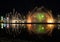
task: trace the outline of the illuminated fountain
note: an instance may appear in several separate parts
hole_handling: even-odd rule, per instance
[[[13,11],[14,12],[11,12],[7,14],[6,13],[7,23],[17,23],[21,22],[22,18],[22,16],[20,15],[21,14],[16,11],[16,13],[14,8]]]
[[[38,8],[34,11],[28,13],[27,18],[27,23],[34,23],[32,24],[27,24],[27,28],[29,32],[33,32],[37,34],[43,34],[47,33],[50,34],[54,28],[55,26],[56,25],[50,23],[55,23],[55,19],[53,17],[51,12],[42,7],[40,8]],[[39,23],[40,23],[40,24],[39,25]]]
[[[1,28],[4,29],[4,27],[9,30],[6,31],[8,32],[12,31],[13,32],[18,32],[19,34],[19,30],[21,32],[22,27],[26,26],[24,24],[20,24],[25,22],[26,21],[22,18],[21,14],[14,10],[16,9],[13,9],[13,11],[14,12],[7,13],[5,19],[2,15],[1,17],[1,21],[4,23],[1,23]],[[4,18],[4,19],[3,20],[3,18]],[[11,29],[11,30],[10,31],[10,29]]]
[[[55,24],[55,20],[52,15],[52,12],[47,10],[43,7],[40,8],[37,8],[27,14],[29,15],[25,16],[27,17],[23,19],[24,16],[21,16],[21,14],[14,10],[16,9],[13,9],[13,12],[7,13],[6,16],[3,21],[4,21],[4,27],[7,26],[5,27],[9,30],[11,28],[12,28],[12,32],[22,31],[21,30],[22,27],[27,27],[27,28],[29,32],[29,33],[42,34],[46,34],[46,33],[50,34],[54,28],[55,26],[54,22]],[[3,29],[3,25],[2,27],[3,23],[1,26]],[[1,18],[3,18],[2,16]],[[52,23],[53,23],[53,24],[52,25]]]

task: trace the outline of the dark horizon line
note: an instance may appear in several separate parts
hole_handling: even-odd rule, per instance
[[[60,23],[8,23],[0,22],[0,23],[7,24],[60,24]]]

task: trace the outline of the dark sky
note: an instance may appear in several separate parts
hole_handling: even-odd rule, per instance
[[[60,10],[60,1],[58,0],[0,0],[0,13],[1,15],[5,13],[14,8],[19,12],[24,14],[28,12],[29,10],[33,10],[34,7],[35,9],[36,5],[38,7],[43,6],[47,8],[52,10],[54,13],[58,13]]]

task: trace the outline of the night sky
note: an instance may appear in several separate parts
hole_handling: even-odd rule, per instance
[[[15,8],[17,12],[18,11],[20,13],[24,15],[27,15],[27,14],[29,11],[33,10],[35,7],[40,7],[43,6],[48,9],[47,9],[52,10],[54,16],[57,16],[57,14],[60,14],[60,1],[59,0],[0,0],[0,17],[2,15],[4,16],[7,13],[13,10],[14,7]],[[48,41],[51,41],[51,40],[59,40],[60,37],[60,31],[56,29],[54,29],[54,31],[53,30],[52,37],[50,37],[49,36],[47,37],[47,36],[44,36],[43,39]],[[24,37],[23,38],[22,37],[20,38],[25,41],[26,37],[25,38]],[[37,38],[37,37],[35,37],[36,35],[35,34],[33,38]],[[29,40],[29,39],[32,39],[29,37],[27,38]],[[35,39],[30,41],[34,41]],[[38,37],[38,40],[40,41]],[[2,37],[0,36],[1,37],[0,39],[1,39]],[[25,35],[27,35],[26,33]],[[57,18],[57,17],[54,17]],[[43,41],[43,40],[40,40]],[[23,35],[23,36],[25,36]],[[26,40],[28,42],[28,41]],[[21,35],[22,35],[22,34]],[[24,38],[24,39],[23,39]],[[29,38],[29,39],[28,38]],[[41,39],[41,38],[40,38]],[[45,39],[46,38],[46,39]],[[16,39],[17,40],[17,39]],[[0,40],[1,41],[1,40]],[[10,41],[10,40],[9,40]],[[37,41],[37,40],[36,40]],[[4,41],[3,42],[4,42]]]
[[[5,13],[10,11],[8,10],[12,10],[14,8],[19,12],[24,14],[27,13],[28,13],[28,11],[32,10],[36,7],[44,6],[45,7],[51,10],[55,13],[59,13],[60,9],[60,5],[59,7],[60,3],[60,1],[56,0],[0,0],[0,14],[4,14]]]

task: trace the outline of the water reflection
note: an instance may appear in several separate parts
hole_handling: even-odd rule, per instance
[[[10,35],[15,33],[16,34],[20,34],[23,27],[24,27],[25,29],[24,24],[8,24],[2,23],[1,24],[0,23],[1,29],[5,30],[6,33],[10,34]]]
[[[1,23],[1,29],[5,29],[6,32],[10,34],[14,32],[15,33],[16,33],[20,34],[22,30],[22,29],[26,28],[29,33],[33,33],[40,34],[51,33],[53,31],[54,27],[54,24],[9,24]],[[53,27],[51,27],[52,25]],[[30,25],[30,26],[29,27],[29,25]]]

